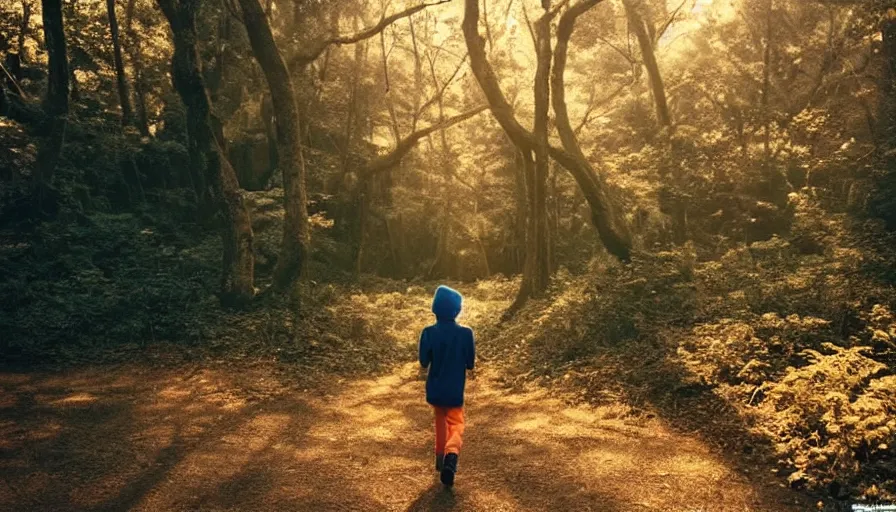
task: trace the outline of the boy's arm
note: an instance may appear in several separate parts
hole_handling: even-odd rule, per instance
[[[473,370],[475,365],[475,344],[473,332],[471,329],[469,332],[469,338],[467,355],[466,368],[469,370]]]
[[[419,360],[420,364],[423,368],[427,368],[430,364],[432,360],[432,355],[430,350],[428,337],[426,335],[426,330],[424,329],[421,333],[419,344]]]

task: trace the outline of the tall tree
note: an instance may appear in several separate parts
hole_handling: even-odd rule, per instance
[[[28,61],[26,54],[26,40],[31,30],[30,25],[30,21],[32,13],[32,5],[31,0],[21,0],[22,12],[22,16],[20,22],[19,31],[17,41],[17,51],[18,57],[22,63]],[[20,80],[22,77],[18,75],[17,79]]]
[[[241,193],[235,173],[219,146],[212,128],[209,96],[202,76],[201,65],[196,45],[198,40],[196,22],[199,0],[157,0],[172,29],[174,44],[174,52],[172,58],[172,81],[187,109],[188,148],[192,167],[201,171],[202,182],[210,185],[211,195],[223,217],[223,271],[220,296],[222,303],[226,305],[237,305],[250,301],[254,294],[254,269],[253,236],[250,216]],[[205,185],[200,185],[202,190],[200,200],[205,197]]]
[[[442,209],[439,222],[441,223],[437,240],[435,256],[427,274],[427,279],[435,279],[439,273],[448,274],[446,270],[451,261],[450,253],[451,225],[453,218],[451,211],[453,200],[450,188],[452,172],[452,153],[446,133],[446,128],[442,128],[439,132],[439,136],[441,152],[439,172],[443,175],[444,181],[442,191]],[[429,56],[428,60],[431,79],[437,94],[438,119],[440,124],[444,122],[444,98],[442,93],[444,86],[440,83],[436,73],[435,56]],[[421,62],[415,41],[414,47],[415,55],[415,86],[418,96],[415,100],[415,111],[420,111],[419,94],[422,90]],[[455,77],[452,76],[448,83]],[[465,57],[461,62],[465,62]]]
[[[127,0],[126,9],[126,32],[128,43],[127,47],[130,61],[134,74],[134,86],[136,117],[136,125],[141,134],[145,136],[149,135],[149,124],[146,103],[146,89],[143,59],[142,41],[134,25],[136,14],[136,0]]]
[[[882,43],[883,70],[880,82],[878,123],[883,145],[889,153],[896,153],[896,8],[890,8],[884,13],[881,25]],[[896,160],[896,154],[890,154],[890,164]]]
[[[266,13],[257,0],[240,0],[244,21],[253,52],[266,77],[275,113],[278,164],[282,173],[284,188],[285,216],[283,236],[280,253],[275,267],[272,287],[281,291],[290,288],[302,274],[306,264],[310,235],[309,229],[305,181],[305,169],[300,140],[300,119],[293,86],[289,71],[275,42]]]
[[[489,104],[492,114],[507,134],[509,139],[523,152],[533,151],[536,145],[535,136],[521,125],[516,118],[512,107],[502,92],[496,75],[487,57],[485,49],[485,39],[478,33],[479,9],[478,0],[465,0],[465,11],[462,26],[473,72]],[[607,250],[621,260],[628,260],[631,252],[631,238],[625,222],[607,191],[602,177],[583,165],[568,151],[549,145],[549,155],[572,174],[591,208],[591,220]]]
[[[667,102],[666,93],[656,56],[654,46],[654,40],[651,34],[653,24],[648,23],[643,12],[646,8],[644,0],[622,0],[629,24],[637,39],[641,52],[644,65],[647,71],[656,110],[657,119],[661,128],[670,128],[672,121]]]
[[[34,188],[36,193],[35,204],[39,213],[49,212],[54,209],[56,202],[52,184],[64,141],[69,104],[69,80],[68,61],[61,0],[42,0],[42,12],[45,42],[48,54],[48,89],[43,108],[48,118],[47,125],[48,137],[41,146],[36,163],[37,170],[35,174]]]
[[[770,106],[771,84],[771,72],[772,64],[771,59],[773,40],[773,18],[774,0],[766,0],[765,36],[763,42],[763,53],[762,82],[760,104],[763,129],[763,171],[767,173],[771,162],[771,123]]]
[[[107,8],[108,18],[113,48],[113,53],[119,99],[122,113],[122,125],[128,125],[131,123],[132,115],[132,111],[127,79],[124,68],[119,33],[119,28],[115,8],[115,0],[106,0]]]
[[[896,8],[889,8],[884,10],[880,28],[882,37],[882,70],[879,83],[877,120],[875,129],[880,181],[880,189],[877,193],[875,211],[886,220],[891,229],[896,227],[896,201],[894,197],[896,190]]]
[[[547,182],[549,167],[548,119],[550,104],[550,92],[549,83],[552,60],[551,41],[551,23],[555,13],[551,11],[551,0],[542,0],[542,5],[546,12],[535,22],[535,36],[537,63],[533,93],[535,109],[533,132],[535,138],[534,159],[531,163],[527,181],[528,189],[529,215],[527,234],[527,247],[523,286],[528,288],[526,293],[534,297],[539,297],[546,291],[549,284],[550,270],[547,212]]]
[[[478,32],[479,12],[478,0],[466,0],[463,30],[474,74],[488,101],[494,116],[522,155],[525,169],[528,200],[527,246],[523,282],[516,300],[507,313],[512,313],[530,296],[538,296],[547,288],[549,271],[549,246],[547,235],[546,185],[549,165],[548,157],[554,158],[571,173],[579,185],[591,208],[593,222],[608,251],[623,260],[628,260],[631,248],[631,240],[624,222],[616,212],[602,182],[583,158],[577,158],[570,150],[551,147],[548,140],[548,110],[550,103],[550,74],[552,55],[550,43],[551,21],[566,1],[553,8],[548,0],[541,2],[546,12],[537,20],[533,37],[536,46],[537,64],[534,88],[535,120],[533,132],[529,132],[516,119],[513,109],[504,96],[495,73],[487,59],[484,40]]]
[[[622,0],[630,30],[635,34],[641,54],[644,67],[647,73],[659,128],[665,131],[661,139],[663,145],[662,156],[658,171],[662,182],[659,197],[661,211],[670,215],[672,226],[672,239],[674,243],[679,244],[686,242],[688,233],[687,220],[688,202],[683,190],[686,186],[682,181],[677,154],[681,151],[671,133],[674,129],[672,118],[669,107],[664,83],[655,52],[656,40],[656,32],[654,23],[650,18],[650,10],[647,0]]]

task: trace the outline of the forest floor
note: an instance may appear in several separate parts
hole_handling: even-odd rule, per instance
[[[538,392],[506,393],[487,371],[470,384],[466,432],[455,489],[442,488],[433,469],[430,409],[424,404],[417,369],[410,363],[383,377],[345,382],[326,389],[299,391],[281,387],[261,373],[208,368],[153,370],[137,366],[83,370],[62,375],[4,374],[0,455],[3,475],[0,500],[2,510],[335,510],[415,510],[771,511],[810,510],[806,497],[740,475],[696,437],[674,433],[658,419],[638,421],[617,417],[619,407],[574,407]]]
[[[144,348],[141,362],[68,368],[62,371],[4,371],[0,376],[0,510],[392,510],[761,511],[814,510],[814,501],[804,494],[783,488],[765,467],[746,472],[697,433],[675,428],[660,415],[632,414],[628,404],[574,405],[539,385],[511,390],[504,385],[501,366],[484,359],[476,379],[468,382],[467,427],[455,489],[444,489],[433,470],[431,412],[423,399],[421,375],[411,357],[417,328],[426,322],[427,295],[421,288],[399,308],[381,317],[379,329],[394,329],[409,359],[376,376],[339,376],[304,378],[300,370],[268,362],[206,358],[168,358],[169,349]],[[478,300],[471,289],[465,307],[465,321],[486,333],[499,303]],[[416,315],[420,321],[397,323],[402,314]],[[486,348],[490,340],[480,337],[479,345]]]

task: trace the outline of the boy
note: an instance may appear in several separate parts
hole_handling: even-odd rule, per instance
[[[473,332],[470,328],[458,325],[455,320],[462,308],[462,297],[460,293],[446,286],[439,286],[434,295],[432,310],[436,317],[436,323],[425,328],[421,333],[419,345],[419,361],[422,367],[429,369],[426,382],[426,400],[435,410],[435,438],[436,470],[440,472],[441,482],[448,486],[453,486],[464,429],[464,416],[463,407],[466,370],[474,370],[475,348]]]

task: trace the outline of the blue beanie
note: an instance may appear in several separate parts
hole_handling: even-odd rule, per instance
[[[432,312],[440,319],[455,319],[460,312],[462,307],[462,295],[457,291],[447,286],[441,285],[437,289],[434,295],[432,306]]]

